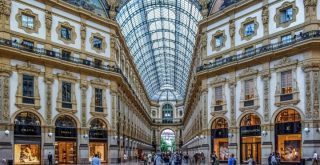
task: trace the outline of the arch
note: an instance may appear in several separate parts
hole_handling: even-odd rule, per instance
[[[90,126],[90,130],[91,128],[96,129],[102,129],[107,130],[108,128],[108,127],[107,123],[103,120],[99,118],[93,118],[95,119],[91,120],[90,124],[87,126]]]
[[[219,117],[220,118],[215,118],[217,119],[213,120],[211,127],[211,129],[217,129],[224,128],[228,128],[229,124],[228,126],[228,121],[223,118]],[[214,126],[218,124],[222,124],[219,126]]]
[[[61,117],[62,117],[66,116],[71,118],[71,120],[72,118],[75,123],[75,128],[80,127],[81,126],[80,122],[77,117],[76,117],[72,115],[66,114],[59,114],[56,116],[55,117],[53,121],[54,125],[56,124],[57,120]]]
[[[230,121],[227,117],[223,115],[224,116],[221,115],[217,115],[219,116],[216,116],[212,118],[211,119],[209,122],[211,124],[207,125],[210,127],[207,129],[211,129],[214,121],[219,118],[222,118],[226,120],[229,127],[230,125]]]
[[[249,112],[242,113],[238,118],[236,124],[236,126],[240,127],[241,126],[241,122],[243,118],[244,117],[249,114],[253,114],[259,117],[260,118],[260,122],[264,121],[262,120],[263,118],[258,112],[254,111],[247,111]],[[260,124],[262,124],[261,122]]]
[[[240,122],[240,126],[248,126],[257,125],[261,125],[261,118],[257,115],[253,113],[248,113],[242,117]]]
[[[13,116],[12,114],[11,123],[15,124],[13,123],[15,123],[15,119],[17,116],[18,115],[21,113],[26,112],[32,113],[37,116],[40,121],[40,126],[44,126],[45,122],[45,121],[42,116],[38,111],[30,110],[19,110],[15,112],[14,112]]]
[[[293,109],[285,109],[281,111],[280,111],[276,117],[275,124],[281,123],[292,122],[301,122],[301,117],[298,111],[297,111]],[[285,112],[290,113],[290,112],[293,113],[293,117],[291,118],[291,116],[288,118],[288,117],[283,120],[289,119],[289,118],[294,120],[292,121],[280,121],[281,119],[282,116],[283,118],[282,114],[283,116]]]
[[[106,125],[108,129],[111,128],[111,125],[108,120],[107,120],[103,117],[97,116],[99,117],[92,117],[88,120],[87,125],[89,126],[91,122],[95,119],[99,119],[103,121]]]
[[[160,136],[164,130],[170,130],[175,133],[176,133],[174,130],[174,129],[166,127],[162,128],[159,132],[160,132]]]
[[[273,114],[271,118],[271,124],[275,124],[276,118],[281,111],[288,109],[292,109],[296,111],[300,114],[301,122],[303,122],[305,118],[305,117],[304,113],[297,107],[291,106],[287,106],[289,107],[282,107],[276,110]]]

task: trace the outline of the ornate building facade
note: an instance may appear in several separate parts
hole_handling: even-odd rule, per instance
[[[285,164],[295,163],[297,164],[312,157],[314,152],[320,153],[319,146],[320,131],[319,114],[319,51],[317,45],[320,36],[319,25],[319,1],[305,0],[266,0],[226,1],[218,0],[213,3],[209,16],[199,22],[199,30],[193,57],[191,75],[185,102],[185,115],[183,121],[184,128],[183,133],[183,144],[182,149],[191,155],[197,152],[205,152],[207,159],[214,151],[218,156],[221,162],[226,161],[229,155],[234,153],[239,163],[244,163],[250,155],[258,163],[266,164],[270,153],[274,152],[279,153],[281,162]],[[305,162],[311,165],[311,160]]]

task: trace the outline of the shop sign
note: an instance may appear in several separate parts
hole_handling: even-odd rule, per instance
[[[15,125],[14,128],[14,134],[17,135],[40,135],[41,133],[41,128],[40,126],[26,125]]]
[[[242,126],[240,129],[240,135],[243,136],[261,136],[261,130],[260,125],[256,126]]]
[[[55,131],[56,136],[65,137],[76,137],[76,128],[70,128],[56,127],[56,133]]]

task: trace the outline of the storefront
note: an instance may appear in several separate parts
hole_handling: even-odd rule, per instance
[[[212,144],[211,153],[215,152],[220,162],[222,162],[227,161],[229,156],[228,141],[228,124],[226,120],[222,118],[218,118],[213,121],[211,132],[211,140]]]
[[[18,164],[21,165],[26,164],[30,165],[31,164],[40,164],[41,162],[41,124],[39,119],[35,114],[28,112],[23,112],[19,114],[15,117],[14,124],[14,164]]]
[[[105,122],[104,122],[100,119],[95,119],[90,123],[89,138],[89,161],[91,162],[94,155],[97,154],[99,157],[102,163],[107,163],[108,159],[108,137],[107,126]]]
[[[275,135],[276,153],[278,153],[279,154],[281,163],[286,164],[297,164],[300,162],[302,150],[301,152],[301,142],[302,138],[301,133],[301,118],[298,112],[292,109],[288,109],[280,112],[276,118],[275,125]]]
[[[56,125],[55,132],[55,163],[64,164],[76,164],[77,162],[77,129],[76,122],[70,117],[65,115],[60,117],[56,120],[55,127]]]
[[[250,155],[256,163],[259,164],[261,163],[261,129],[260,125],[261,123],[260,119],[257,115],[253,114],[248,114],[243,117],[241,121],[240,132],[240,143],[241,157],[240,161],[243,163],[249,159]]]

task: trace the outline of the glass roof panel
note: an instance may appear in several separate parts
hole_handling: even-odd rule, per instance
[[[198,2],[194,0],[134,0],[126,1],[120,5],[119,12],[117,16],[117,20],[121,28],[134,59],[150,98],[154,100],[182,100],[185,96],[186,85],[190,67],[191,57],[197,31],[197,22],[202,19]]]

